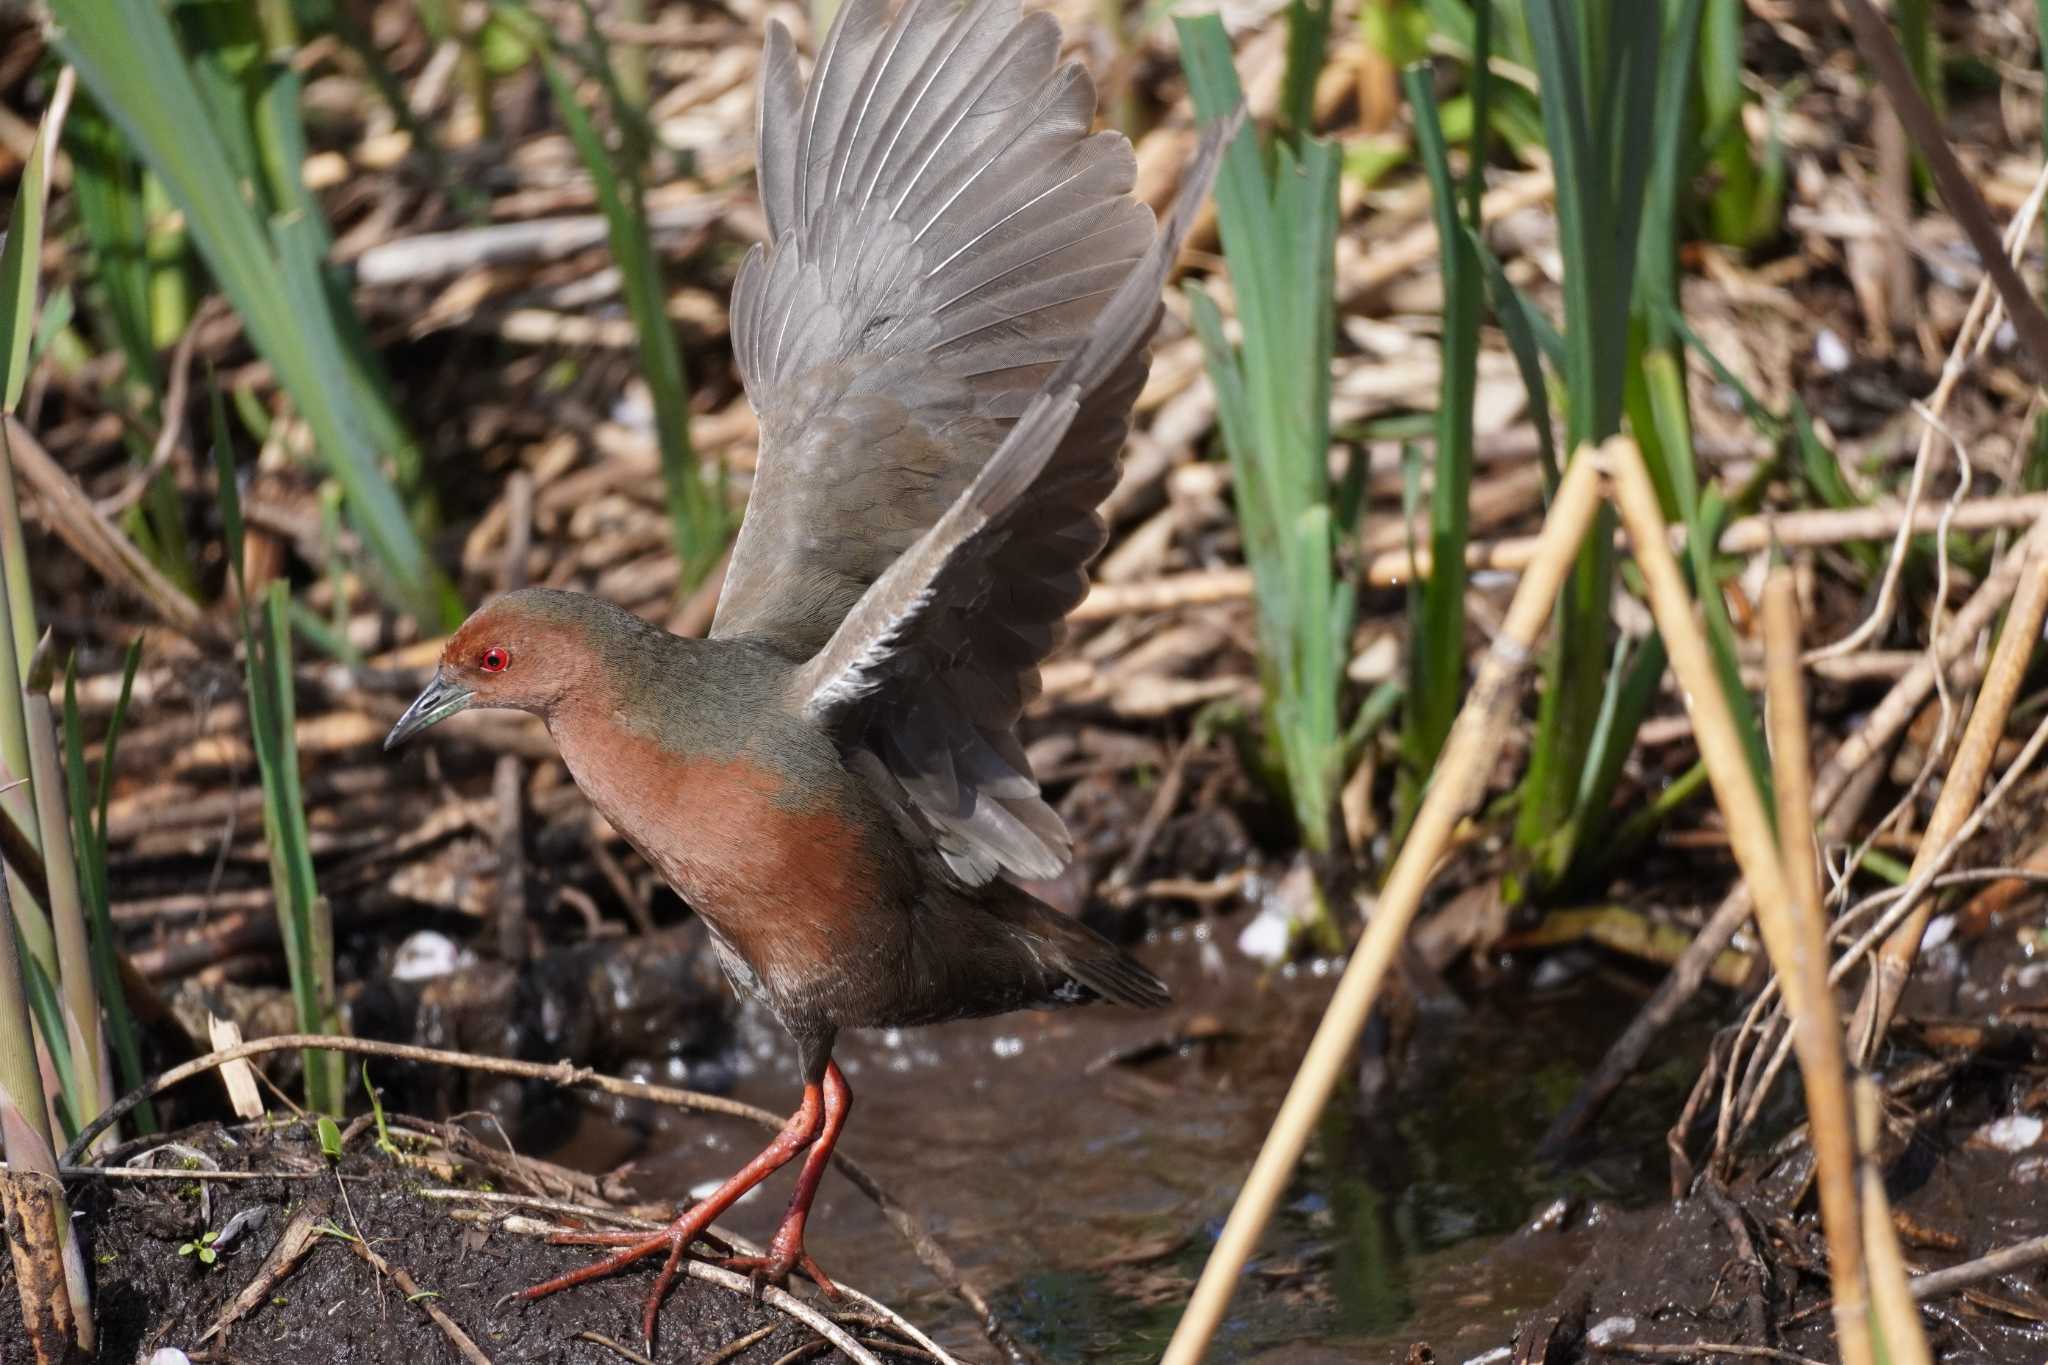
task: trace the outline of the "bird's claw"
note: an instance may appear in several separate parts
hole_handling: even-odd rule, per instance
[[[732,1251],[730,1245],[705,1233],[701,1224],[709,1221],[688,1210],[667,1227],[657,1232],[565,1232],[553,1234],[547,1239],[551,1244],[621,1248],[612,1254],[511,1295],[509,1299],[530,1302],[575,1285],[604,1277],[648,1257],[665,1253],[664,1265],[645,1304],[642,1324],[644,1339],[652,1345],[659,1308],[678,1274],[690,1244],[701,1239],[713,1245],[721,1254]]]
[[[793,1247],[777,1244],[771,1246],[769,1254],[758,1256],[726,1256],[718,1263],[728,1270],[749,1274],[754,1298],[759,1301],[764,1285],[781,1285],[795,1271],[800,1270],[808,1277],[830,1298],[836,1300],[842,1297],[841,1292],[831,1279],[799,1243]]]

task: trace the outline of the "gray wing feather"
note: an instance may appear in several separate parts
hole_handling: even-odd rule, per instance
[[[898,793],[935,828],[938,847],[961,878],[978,883],[1003,872],[1026,877],[1055,876],[1070,852],[1065,829],[1040,797],[1012,728],[1024,700],[1036,686],[1036,666],[1056,640],[1059,622],[1085,588],[1084,565],[1101,546],[1102,528],[1092,509],[1108,487],[1134,387],[1124,380],[1158,324],[1160,288],[1204,195],[1233,122],[1210,129],[1174,209],[1144,255],[1099,307],[1091,326],[1048,376],[994,454],[942,516],[866,591],[823,648],[797,671],[791,697],[813,724],[855,737],[878,754]],[[1102,416],[1102,395],[1109,392],[1115,438],[1092,466],[1060,467],[1084,412]]]
[[[1066,860],[1067,834],[1040,796],[1013,728],[1104,536],[1094,509],[1113,481],[1131,405],[1144,379],[1162,279],[1186,217],[1177,209],[1163,246],[1148,209],[1129,198],[1136,162],[1119,134],[1090,132],[1095,90],[1079,66],[1060,66],[1058,25],[1003,0],[845,0],[806,81],[786,30],[769,25],[758,106],[759,183],[770,239],[747,255],[734,289],[732,328],[736,359],[762,430],[754,488],[713,621],[714,635],[753,637],[804,663],[793,701],[833,733],[902,810],[925,826],[963,879],[1052,874]],[[1189,181],[1206,188],[1214,149]]]

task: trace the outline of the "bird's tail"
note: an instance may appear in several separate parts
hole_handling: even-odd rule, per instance
[[[1006,909],[1015,924],[1047,949],[1043,959],[1072,982],[1105,1001],[1140,1008],[1160,1008],[1172,1002],[1166,985],[1125,951],[1077,919],[1060,913],[1030,895],[1020,893]],[[1056,992],[1052,1003],[1081,1003],[1064,992]]]

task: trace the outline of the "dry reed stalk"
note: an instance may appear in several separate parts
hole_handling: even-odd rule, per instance
[[[1910,872],[1920,873],[1956,836],[1979,797],[2048,611],[2048,554],[2036,543],[2026,562],[2020,582],[1958,750],[1947,770],[1942,787]],[[1933,910],[1932,898],[1920,903],[1890,935],[1877,955],[1851,1027],[1852,1050],[1860,1066],[1868,1064],[1891,1021]]]
[[[1932,1358],[1910,1288],[1905,1261],[1898,1242],[1877,1153],[1881,1119],[1881,1100],[1875,1084],[1867,1077],[1858,1077],[1855,1089],[1856,1130],[1864,1213],[1864,1232],[1872,1305],[1872,1317],[1889,1365],[1932,1365]]]
[[[1800,649],[1800,621],[1793,571],[1782,563],[1772,569],[1765,586],[1762,617],[1766,647],[1767,715],[1778,817],[1780,855],[1794,899],[1783,908],[1783,933],[1792,958],[1778,965],[1790,1000],[1800,998],[1794,1024],[1817,1169],[1818,1192],[1829,1263],[1838,1343],[1844,1365],[1867,1365],[1873,1359],[1868,1329],[1867,1288],[1856,1185],[1856,1160],[1840,1020],[1827,978],[1826,928],[1814,835],[1810,748]]]
[[[1824,844],[1844,839],[1861,802],[1843,800],[1909,722],[1936,687],[1937,672],[1953,668],[2017,590],[2023,568],[2036,549],[2048,549],[2048,512],[2035,520],[2026,537],[2001,556],[1962,608],[1949,615],[1937,641],[1926,650],[1919,663],[1898,680],[1860,726],[1842,742],[1815,774],[1813,802]],[[1697,990],[1710,964],[1728,945],[1751,914],[1751,887],[1741,882],[1729,891],[1659,986],[1548,1129],[1537,1150],[1554,1154],[1589,1122],[1626,1077],[1634,1072],[1656,1038]]]
[[[1241,1271],[1280,1196],[1344,1066],[1455,826],[1479,795],[1492,769],[1538,640],[1599,504],[1598,473],[1591,451],[1582,451],[1559,487],[1546,520],[1541,552],[1521,580],[1496,638],[1483,657],[1413,825],[1360,939],[1163,1357],[1164,1365],[1196,1365],[1213,1337]]]
[[[96,1344],[87,1281],[62,1193],[24,990],[16,935],[5,928],[12,915],[5,902],[5,883],[0,881],[0,1011],[0,1135],[9,1164],[0,1181],[0,1206],[4,1206],[7,1241],[11,1250],[25,1331],[37,1365],[67,1365],[77,1351],[89,1359]]]
[[[59,1179],[41,1170],[9,1170],[0,1176],[0,1206],[4,1206],[6,1238],[10,1246],[24,1331],[36,1365],[67,1365],[90,1356],[92,1329],[89,1311],[79,1312],[69,1288],[66,1261],[76,1257],[75,1247],[67,1248],[69,1216]]]
[[[1730,523],[1719,537],[1717,552],[1730,555],[1753,554],[1773,546],[1812,547],[1934,533],[1945,524],[1951,533],[2032,526],[2048,515],[2048,492],[1963,500],[1952,508],[1932,505],[1819,509],[1746,517]],[[1098,582],[1074,611],[1071,620],[1088,621],[1152,611],[1248,600],[1253,586],[1248,569],[1222,568],[1190,571],[1119,583]],[[1362,576],[1375,587],[1394,587],[1430,575],[1432,560],[1426,547],[1375,552],[1363,563]],[[1471,544],[1466,553],[1467,569],[1519,572],[1532,561],[1542,537],[1533,534]]]
[[[175,586],[93,503],[23,425],[10,415],[3,418],[17,473],[33,488],[41,501],[43,514],[51,529],[111,584],[132,594],[183,635],[207,646],[228,643],[227,634],[188,596]]]

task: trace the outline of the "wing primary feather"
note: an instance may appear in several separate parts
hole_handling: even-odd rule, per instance
[[[941,260],[931,266],[928,273],[935,275],[943,271],[965,253],[971,250],[1040,203],[1064,189],[1090,172],[1094,167],[1083,164],[1070,173],[1042,189],[996,220],[988,224]]]
[[[1163,282],[1207,195],[1222,154],[1244,120],[1242,102],[1229,116],[1211,122],[1202,132],[1195,157],[1183,176],[1180,191],[1150,248],[1103,309],[1085,345],[1067,359],[1047,382],[1048,389],[1071,384],[1085,392],[1093,388],[1127,355],[1145,343],[1154,324]]]
[[[962,6],[950,20],[944,56],[935,53],[927,58],[924,78],[914,92],[906,90],[889,112],[885,125],[891,125],[887,141],[866,163],[874,168],[871,174],[863,167],[867,180],[855,209],[855,213],[864,215],[872,203],[874,193],[891,163],[897,146],[919,107],[950,61],[955,60],[987,9],[1002,0],[978,0],[973,4]]]
[[[770,241],[777,240],[796,223],[795,210],[794,150],[788,141],[800,129],[801,100],[793,39],[779,19],[769,21],[760,71],[756,111],[757,173],[764,212],[767,217]]]
[[[1104,307],[1098,328],[1057,368],[994,453],[944,515],[871,585],[818,654],[797,670],[792,686],[793,698],[807,719],[826,726],[844,706],[873,692],[885,674],[890,656],[935,601],[949,571],[958,571],[971,542],[1017,505],[1046,467],[1078,413],[1080,399],[1145,342],[1158,314],[1160,288],[1213,178],[1222,149],[1242,121],[1243,108],[1207,127],[1174,205],[1152,245]]]
[[[1014,729],[1103,538],[1095,506],[1110,487],[1161,309],[1160,290],[1238,118],[1208,128],[1163,221],[1131,198],[1136,159],[1116,133],[1092,133],[1094,84],[1080,67],[1060,62],[1059,26],[1045,12],[1020,13],[1019,0],[844,0],[806,79],[787,29],[770,24],[758,81],[759,186],[770,239],[741,263],[731,314],[735,358],[762,427],[754,494],[722,591],[712,633],[754,638],[798,659],[787,694],[793,709],[839,740],[850,766],[869,763],[882,795],[966,883],[1055,872],[1071,854],[1066,827],[1040,793]]]
[[[1081,67],[1071,64],[1060,69],[1047,85],[1030,117],[1018,124],[1007,139],[989,151],[980,164],[962,180],[944,200],[933,208],[923,225],[918,228],[914,239],[920,241],[979,180],[990,168],[1028,136],[1038,131],[1044,114],[1065,99],[1075,99],[1075,86],[1086,86],[1085,100],[1093,107],[1093,85]]]
[[[930,148],[907,177],[890,210],[892,217],[899,217],[912,194],[925,185],[926,176],[935,160],[951,146],[953,138],[967,118],[976,111],[982,98],[1005,75],[1014,55],[1010,50],[1000,50],[990,54],[972,79],[971,87],[962,91],[947,110],[942,111],[942,119],[926,131],[923,141]],[[1028,40],[1041,34],[1047,24],[1053,27],[1053,45],[1057,47],[1057,26],[1048,16],[1034,14],[1018,24],[1006,38],[1004,48],[1023,50]]]
[[[829,193],[834,202],[841,199],[848,167],[853,163],[861,132],[871,111],[879,101],[879,91],[921,12],[924,0],[909,0],[898,8],[883,41],[883,46],[871,60],[867,74],[853,101],[856,114],[842,130],[834,148],[832,159],[833,173]]]

